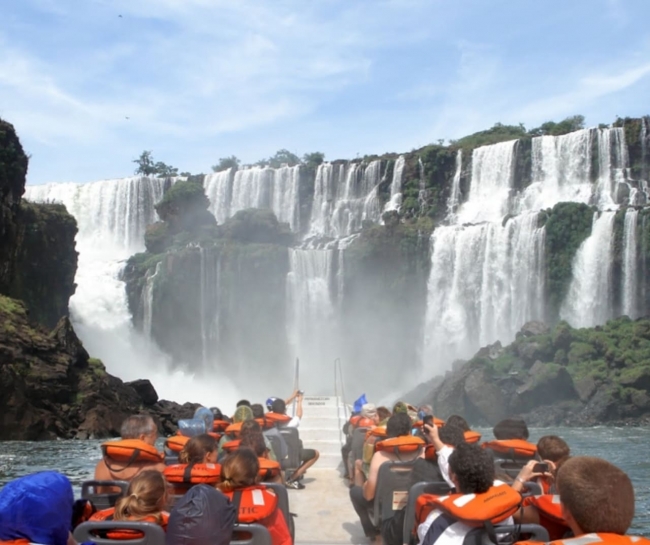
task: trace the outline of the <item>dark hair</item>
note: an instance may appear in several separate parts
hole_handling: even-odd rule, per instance
[[[217,407],[211,407],[210,410],[211,410],[215,420],[224,420],[224,418],[221,410]]]
[[[507,418],[501,421],[494,426],[493,431],[494,437],[498,440],[510,440],[514,439],[527,440],[529,436],[529,432],[526,424],[524,420],[518,417],[510,417],[512,418]]]
[[[264,457],[268,454],[268,449],[264,440],[264,437],[260,430],[257,432],[250,432],[246,434],[241,434],[240,448],[247,448],[255,452],[257,457]]]
[[[626,533],[634,517],[635,507],[634,489],[628,476],[622,470],[605,460],[594,457],[582,456],[568,459],[557,473],[557,485],[561,502],[571,515],[583,533],[612,533],[622,535]]]
[[[377,414],[379,418],[380,422],[387,419],[391,416],[391,412],[387,407],[381,406],[377,408]]]
[[[260,404],[252,404],[251,407],[253,413],[253,417],[256,418],[263,418],[264,416],[264,409],[262,405]]]
[[[245,399],[241,399],[243,400],[238,401],[236,405],[236,408],[240,408],[238,407],[243,406],[251,407],[251,402]]]
[[[537,444],[537,450],[539,455],[542,460],[549,460],[556,463],[564,460],[570,456],[570,448],[566,442],[558,436],[552,435],[548,435],[540,438]]]
[[[387,437],[392,438],[402,436],[409,435],[411,430],[411,420],[407,413],[400,412],[391,416],[388,420],[386,428]]]
[[[246,434],[253,433],[262,433],[261,427],[258,422],[253,419],[250,419],[243,422],[242,423],[240,431],[240,437],[243,438]]]
[[[443,443],[453,447],[457,447],[460,444],[465,442],[464,431],[460,428],[454,425],[450,425],[448,422],[440,428],[439,431],[439,438]]]
[[[179,453],[178,458],[179,462],[183,464],[198,464],[203,462],[206,455],[217,450],[218,446],[216,440],[211,436],[207,434],[200,434],[190,439]]]
[[[286,412],[286,405],[284,400],[278,398],[273,401],[272,406],[272,412],[279,414],[285,414]]]
[[[446,424],[449,425],[455,426],[459,428],[463,431],[470,431],[470,428],[466,420],[462,417],[454,414],[449,417],[446,421]]]
[[[449,457],[449,467],[456,477],[458,481],[459,493],[465,494],[478,493],[484,493],[493,485],[495,473],[494,464],[492,458],[488,452],[476,444],[461,443],[457,446]]]

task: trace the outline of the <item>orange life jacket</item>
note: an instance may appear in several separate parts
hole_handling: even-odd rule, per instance
[[[0,540],[0,545],[28,545],[31,543],[29,539],[23,538],[18,538],[20,539],[10,540],[4,541]]]
[[[139,539],[145,536],[143,533],[137,530],[115,528],[111,530],[105,531],[105,535],[110,539],[119,540],[128,540]],[[136,522],[153,523],[160,525],[165,531],[167,526],[169,518],[169,513],[165,512],[160,512],[160,520],[155,516],[149,516],[142,519],[129,519],[128,521]],[[90,522],[113,521],[115,508],[113,507],[96,512],[90,519]]]
[[[267,419],[265,415],[261,418],[256,418],[255,421],[259,424],[262,429],[263,430],[272,429],[275,425],[276,424],[272,421]]]
[[[538,513],[540,525],[547,529],[551,539],[558,539],[565,535],[570,528],[569,527],[563,516],[559,495],[546,494],[542,495],[525,497],[523,503],[524,507],[530,506],[535,507]]]
[[[360,415],[355,415],[350,418],[350,425],[356,428],[370,428],[376,426],[376,422],[369,418],[363,417]]]
[[[167,448],[173,452],[178,453],[183,449],[186,444],[191,438],[181,435],[175,435],[166,439],[164,444],[166,448]]]
[[[284,425],[291,421],[291,417],[287,415],[273,412],[266,412],[265,417],[266,421],[272,423],[272,425]]]
[[[213,423],[213,432],[219,433],[223,433],[226,429],[231,423],[227,421],[223,420],[215,420]]]
[[[506,484],[492,486],[486,493],[462,495],[464,494],[456,494],[445,496],[440,496],[432,494],[421,494],[416,501],[416,521],[419,523],[423,522],[432,510],[437,509],[470,526],[479,527],[488,522],[495,524],[503,521],[514,514],[520,507],[522,499],[520,494]],[[464,499],[459,502],[460,497]]]
[[[375,444],[375,452],[379,451],[392,452],[398,455],[404,453],[416,453],[422,450],[426,444],[424,440],[419,437],[409,435],[401,436],[380,441]]]
[[[445,423],[445,421],[435,417],[434,416],[433,421],[434,426],[438,427],[442,427]],[[414,428],[423,429],[424,427],[424,422],[421,420],[417,420],[419,421],[414,422],[412,426]]]
[[[639,536],[623,535],[607,533],[593,533],[589,534],[584,534],[576,537],[557,540],[549,542],[544,545],[583,545],[588,542],[589,545],[602,543],[608,545],[650,545],[650,539]],[[520,541],[517,545],[542,545],[540,542],[526,541]]]
[[[467,443],[478,443],[480,440],[482,436],[479,432],[478,432],[470,430],[464,432],[464,436],[466,444]]]
[[[278,501],[276,494],[269,488],[262,486],[252,486],[241,489],[225,492],[224,493],[236,507],[238,512],[237,520],[241,523],[251,523],[263,520],[269,516],[275,511]]]
[[[365,439],[366,441],[371,437],[386,437],[387,435],[386,427],[384,426],[378,426],[368,430],[365,435]]]
[[[259,465],[260,469],[258,475],[262,481],[270,480],[276,477],[281,474],[281,466],[279,462],[266,458],[258,457]]]
[[[167,482],[174,484],[215,484],[219,482],[221,477],[221,465],[213,463],[204,463],[200,464],[175,464],[167,466],[164,470],[163,474]]]
[[[231,437],[238,437],[241,431],[241,429],[243,422],[236,422],[238,423],[233,423],[228,426],[225,431],[225,434]]]
[[[133,462],[139,462],[160,463],[164,461],[164,454],[157,451],[156,447],[137,439],[123,439],[125,440],[110,441],[103,443],[101,447],[105,462],[108,469],[114,472],[122,471],[130,466]],[[124,467],[118,468],[112,467],[108,461],[115,462],[121,465],[124,464]]]
[[[211,432],[207,432],[207,434],[213,438],[218,442],[221,438],[223,434],[221,433]]]
[[[536,445],[524,440],[515,439],[511,440],[495,440],[482,443],[483,448],[490,450],[500,455],[506,456],[510,458],[534,458],[537,453],[537,449]]]
[[[226,452],[227,453],[231,453],[238,449],[239,448],[241,443],[241,439],[233,439],[235,440],[228,441],[222,445],[222,450]]]

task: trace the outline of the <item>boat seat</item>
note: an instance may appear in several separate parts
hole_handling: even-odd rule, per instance
[[[119,544],[130,545],[165,545],[165,532],[159,525],[151,523],[119,521],[103,521],[99,522],[85,522],[81,524],[74,530],[73,535],[74,539],[79,543],[86,542],[93,542],[97,545],[115,545]],[[116,529],[132,530],[140,532],[140,534],[134,534],[133,539],[111,539],[107,537],[100,537],[108,530],[118,530]]]
[[[97,510],[107,509],[114,506],[119,498],[126,494],[129,486],[128,481],[100,480],[90,480],[82,483],[81,490],[81,498],[88,500],[94,505]],[[111,492],[99,492],[99,488],[112,488]]]
[[[238,524],[233,527],[233,537],[230,542],[230,545],[272,545],[271,537],[267,528],[260,524]],[[242,533],[248,534],[250,535],[242,535]]]
[[[382,522],[392,517],[396,511],[404,507],[410,486],[411,473],[415,460],[401,462],[384,462],[379,468],[373,506],[370,512],[370,517],[374,526],[379,529]]]
[[[284,484],[276,483],[270,483],[262,482],[261,484],[274,491],[278,499],[278,507],[283,513],[293,542],[295,533],[294,515],[290,512],[288,492]]]
[[[425,494],[448,495],[451,490],[449,486],[445,481],[433,482],[422,481],[415,484],[409,489],[407,503],[405,510],[403,530],[403,544],[411,544],[417,541],[413,531],[415,529],[416,517],[415,508],[417,499],[420,495]]]
[[[280,433],[284,438],[287,444],[288,450],[288,458],[282,462],[282,467],[285,469],[297,469],[300,465],[300,449],[301,447],[298,430],[295,428],[279,427],[278,429]]]
[[[510,545],[523,539],[522,535],[531,536],[524,539],[537,542],[549,543],[549,535],[547,530],[542,526],[535,524],[523,524],[521,525],[495,525],[494,529],[497,539],[499,545]],[[488,531],[484,528],[474,528],[464,538],[463,545],[486,545],[494,543],[490,537]]]
[[[272,449],[277,461],[278,461],[282,464],[285,460],[282,459],[280,455],[282,452],[280,441],[281,441],[279,437],[270,435],[264,437],[269,440],[271,444]]]

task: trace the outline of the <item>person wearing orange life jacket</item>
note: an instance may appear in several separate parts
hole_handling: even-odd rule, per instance
[[[648,538],[626,535],[635,513],[635,503],[634,490],[630,479],[622,470],[605,460],[594,457],[581,456],[571,458],[564,463],[557,473],[557,484],[563,516],[575,537],[557,540],[550,542],[556,545],[602,544],[609,545],[650,545]]]
[[[271,424],[270,426],[263,426],[262,433],[265,439],[265,443],[270,446],[270,451],[272,454],[274,460],[281,461],[286,459],[288,455],[288,446],[285,439],[275,424]],[[267,420],[262,404],[253,404],[251,407],[255,420],[261,420],[269,424],[271,420]]]
[[[529,435],[529,431],[524,420],[520,418],[511,417],[503,420],[496,424],[493,429],[495,440],[485,442],[481,445],[493,454],[495,459],[532,459],[536,457],[537,451],[536,445],[528,441]]]
[[[462,545],[464,538],[473,527],[482,526],[485,521],[496,523],[512,524],[511,514],[519,508],[521,497],[506,484],[495,480],[494,464],[489,454],[476,444],[459,443],[449,457],[449,473],[457,492],[452,496],[432,497],[434,508],[417,528],[419,545]]]
[[[255,452],[247,448],[241,448],[226,458],[222,466],[222,481],[217,488],[226,495],[237,509],[237,520],[241,523],[259,523],[267,528],[271,536],[272,545],[293,545],[287,522],[282,512],[277,505],[277,497],[271,489],[258,485],[259,462]]]
[[[358,459],[355,465],[355,483],[350,489],[350,499],[362,525],[365,535],[372,540],[380,539],[380,530],[373,525],[368,512],[372,508],[376,489],[379,470],[384,463],[394,461],[410,461],[423,456],[424,450],[424,440],[411,436],[411,420],[406,412],[399,412],[389,418],[386,429],[387,439],[376,444],[376,450],[371,459],[367,481],[361,469],[362,461]],[[400,452],[399,442],[404,444],[405,448]],[[389,526],[391,518],[381,524]]]
[[[201,483],[215,485],[220,481],[220,467],[217,463],[217,444],[214,438],[207,434],[201,434],[188,440],[178,455],[179,463],[167,466],[162,474],[172,486],[176,495],[182,495],[193,486]]]
[[[152,469],[162,472],[165,467],[163,455],[156,450],[155,443],[158,437],[158,431],[155,423],[149,415],[134,415],[127,418],[123,423],[120,430],[121,440],[115,441],[109,441],[102,444],[103,458],[96,465],[94,476],[95,480],[118,480],[129,481],[143,470]]]
[[[242,404],[237,407],[232,419],[234,424],[238,424],[238,428],[240,429],[241,425],[244,421],[253,419],[253,413],[250,406]],[[218,446],[218,456],[221,456],[223,449],[223,445],[238,438],[236,436],[231,430],[229,433],[228,429],[233,429],[229,427],[219,441]],[[246,400],[243,400],[238,403],[241,403]]]
[[[561,438],[554,435],[548,435],[540,438],[537,443],[537,448],[538,456],[543,460],[551,463],[551,472],[554,478],[547,478],[543,477],[537,480],[545,494],[555,493],[554,480],[558,470],[565,461],[569,459],[570,455],[570,446]]]
[[[254,451],[257,456],[260,467],[259,474],[260,481],[265,482],[272,482],[280,484],[284,484],[282,473],[282,469],[280,463],[269,458],[269,452],[258,424],[254,421],[249,421],[256,425],[257,429],[252,426],[242,430],[240,448],[247,448]]]
[[[162,474],[155,470],[144,470],[132,479],[128,489],[126,495],[118,500],[114,508],[105,509],[94,514],[90,517],[89,521],[111,521],[149,522],[157,524],[166,529],[169,515],[164,509],[168,502],[167,484]],[[109,539],[124,540],[132,539],[141,535],[141,533],[133,530],[121,530],[117,529],[106,532]]]
[[[465,443],[465,437],[462,429],[453,425],[446,424],[440,428],[436,426],[425,425],[425,429],[437,455],[437,461],[441,474],[443,478],[451,488],[455,488],[455,484],[451,478],[449,472],[449,457],[453,452],[455,447],[462,443]]]

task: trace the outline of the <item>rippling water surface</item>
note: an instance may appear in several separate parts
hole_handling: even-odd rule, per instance
[[[573,455],[592,455],[607,459],[628,473],[634,485],[636,494],[636,515],[630,533],[642,534],[650,538],[650,428],[594,428],[531,429],[531,441],[536,442],[541,435],[556,434],[564,438],[570,444]],[[70,478],[78,495],[82,481],[92,478],[95,465],[100,457],[99,441],[54,441],[50,442],[0,442],[0,486],[15,478],[29,473],[50,469],[61,471]],[[492,436],[489,430],[481,430],[485,438]]]

